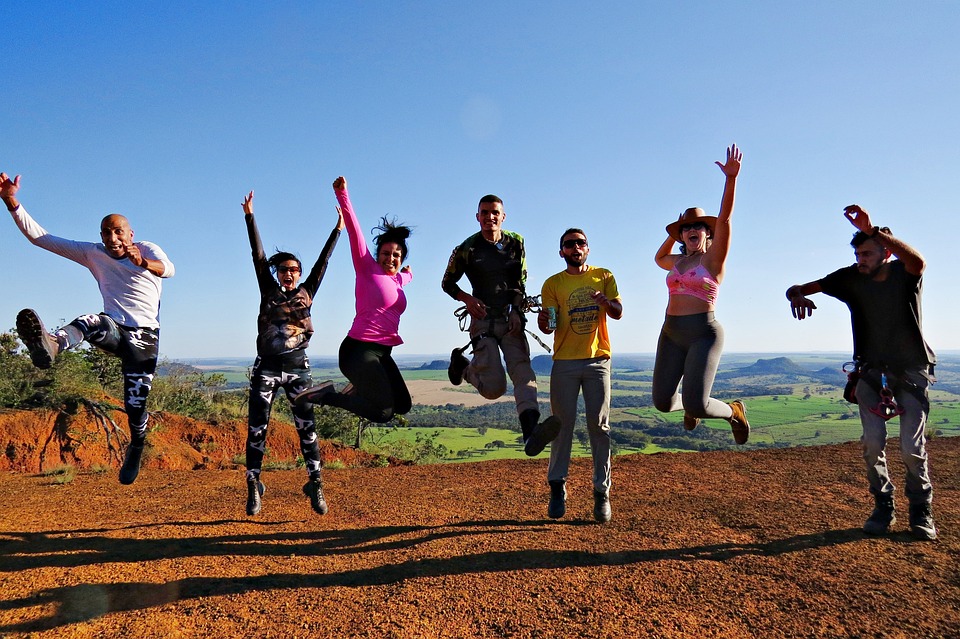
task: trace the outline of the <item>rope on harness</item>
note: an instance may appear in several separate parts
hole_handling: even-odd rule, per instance
[[[534,296],[525,296],[517,307],[508,306],[507,316],[509,316],[509,309],[516,308],[522,315],[526,313],[539,313],[542,308],[541,295]],[[454,309],[454,315],[457,319],[461,332],[467,332],[469,315],[466,304]],[[462,353],[468,348],[474,348],[481,339],[489,337],[497,340],[499,345],[500,339],[490,331],[486,331],[472,338],[469,342],[458,350]],[[552,349],[543,342],[538,336],[528,329],[523,330],[530,335],[539,345],[545,349],[547,353],[551,353]]]

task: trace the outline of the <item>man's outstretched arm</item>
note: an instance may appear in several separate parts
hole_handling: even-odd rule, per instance
[[[788,288],[785,295],[791,304],[791,309],[793,316],[799,320],[803,320],[808,316],[812,316],[813,310],[817,308],[814,302],[805,296],[821,292],[821,287],[819,281],[814,281],[799,285],[795,285]]]

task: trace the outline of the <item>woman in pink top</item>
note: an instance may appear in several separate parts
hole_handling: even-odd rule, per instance
[[[406,239],[411,235],[408,227],[390,222],[383,216],[375,238],[376,254],[370,254],[348,195],[346,179],[341,176],[334,181],[333,186],[347,231],[356,277],[356,317],[339,350],[339,367],[353,387],[337,394],[331,384],[322,384],[307,390],[297,397],[297,401],[338,407],[375,422],[386,423],[395,415],[408,413],[412,406],[411,397],[398,368],[391,355],[393,347],[403,342],[398,333],[400,318],[406,307],[406,298],[402,289],[413,277],[409,266],[401,266],[407,255]]]
[[[657,252],[655,259],[658,266],[668,271],[667,282],[669,297],[665,320],[658,343],[652,386],[653,403],[662,413],[684,409],[684,428],[694,430],[703,418],[722,418],[729,422],[737,445],[747,443],[749,428],[743,403],[739,400],[727,404],[710,397],[723,346],[723,329],[714,316],[715,303],[724,272],[731,234],[731,218],[734,206],[736,181],[740,168],[742,155],[735,144],[727,149],[725,163],[716,162],[726,177],[719,217],[708,216],[701,208],[688,208],[675,223],[666,226],[668,236]],[[680,253],[672,253],[673,245],[678,242]],[[683,384],[682,394],[677,392],[682,378]]]

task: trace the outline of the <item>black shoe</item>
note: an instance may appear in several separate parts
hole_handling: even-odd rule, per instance
[[[557,437],[561,429],[562,424],[557,416],[550,416],[534,428],[532,433],[525,442],[525,454],[532,457],[541,453],[547,445]]]
[[[128,485],[134,483],[138,476],[140,468],[142,454],[144,447],[144,443],[136,444],[131,443],[127,447],[123,463],[120,470],[119,477],[120,484]]]
[[[683,425],[684,429],[688,431],[692,431],[696,429],[701,423],[701,419],[691,416],[685,413],[683,417]]]
[[[882,535],[887,533],[892,525],[896,523],[894,500],[892,496],[875,497],[875,507],[870,516],[863,526],[862,531],[869,535]]]
[[[548,517],[552,519],[558,519],[564,516],[565,512],[565,505],[566,495],[565,482],[561,480],[549,482],[551,491],[551,495],[548,506]]]
[[[471,362],[462,354],[464,349],[456,348],[451,353],[451,360],[448,369],[448,377],[450,382],[454,385],[458,385],[462,384],[464,372]]]
[[[31,309],[23,309],[18,314],[16,320],[16,327],[20,339],[28,349],[33,364],[39,369],[49,369],[59,351],[59,345],[56,339],[47,332],[41,320],[35,311]]]
[[[336,392],[333,382],[329,380],[308,388],[302,391],[292,398],[292,401],[295,405],[300,406],[310,403],[323,406],[323,401],[325,396]]]
[[[595,503],[594,508],[594,517],[597,522],[605,523],[610,521],[612,516],[612,512],[609,500],[609,494],[602,492],[594,491],[594,499]]]
[[[909,515],[911,531],[912,536],[916,539],[926,541],[932,541],[937,539],[938,535],[933,519],[932,512],[932,505],[929,503],[921,503],[919,504],[911,504],[909,510]]]
[[[258,478],[246,480],[248,492],[246,507],[246,513],[251,516],[256,515],[260,512],[262,505],[262,497],[265,491],[265,486]]]
[[[325,515],[328,511],[328,507],[324,497],[322,479],[318,477],[309,480],[303,487],[303,491],[310,499],[312,509],[320,515]]]

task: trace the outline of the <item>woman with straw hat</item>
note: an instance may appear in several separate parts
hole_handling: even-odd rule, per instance
[[[727,149],[725,163],[716,162],[726,177],[719,217],[708,216],[702,208],[687,208],[676,221],[666,227],[668,236],[656,253],[656,264],[668,272],[666,281],[669,295],[665,321],[659,338],[652,384],[653,403],[662,413],[684,409],[684,428],[694,430],[703,418],[722,418],[729,422],[737,445],[746,443],[749,436],[749,425],[742,400],[726,403],[710,397],[723,346],[723,329],[713,316],[720,284],[723,280],[731,233],[731,218],[734,207],[736,180],[740,169],[742,154],[735,144]],[[679,243],[679,253],[671,252],[675,243]],[[682,393],[677,392],[682,379]]]

